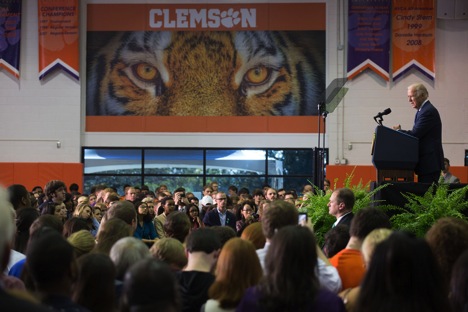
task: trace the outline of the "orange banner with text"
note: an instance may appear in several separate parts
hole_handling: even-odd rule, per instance
[[[50,73],[58,69],[62,69],[78,81],[79,77],[79,0],[56,0],[52,1],[42,0],[38,0],[38,6],[39,40],[39,79],[41,80]]]

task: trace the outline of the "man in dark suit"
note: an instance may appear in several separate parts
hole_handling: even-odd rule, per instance
[[[329,209],[329,214],[337,218],[336,222],[333,224],[333,228],[339,224],[342,225],[347,225],[349,228],[354,215],[352,211],[355,201],[355,197],[353,191],[348,188],[341,188],[335,190],[330,197],[328,205]]]
[[[444,157],[442,143],[442,123],[437,109],[432,105],[428,99],[428,92],[426,88],[423,84],[413,84],[408,87],[408,100],[412,107],[417,110],[414,125],[412,130],[402,130],[400,125],[392,127],[396,130],[402,131],[419,139],[419,159],[414,171],[418,176],[418,181],[424,183],[437,183],[440,177],[441,170],[444,168]]]
[[[229,226],[235,230],[236,230],[236,219],[235,215],[231,212],[227,210],[227,195],[223,192],[217,192],[215,199],[217,205],[215,209],[213,209],[206,213],[203,219],[203,223],[207,226]]]

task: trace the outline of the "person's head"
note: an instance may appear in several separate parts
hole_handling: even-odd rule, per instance
[[[65,204],[62,202],[58,202],[50,201],[46,203],[46,207],[41,211],[43,215],[47,214],[55,216],[58,219],[63,222],[66,220],[67,216],[67,210]]]
[[[204,195],[202,196],[211,196],[212,191],[213,191],[210,185],[205,185],[203,188],[202,194]]]
[[[131,236],[133,235],[134,229],[121,219],[117,218],[112,218],[101,224],[96,239],[97,243],[94,251],[109,254],[110,251],[115,242],[124,237]]]
[[[358,211],[351,221],[350,230],[350,236],[358,238],[362,242],[371,231],[375,229],[381,228],[385,228],[390,229],[391,225],[388,215],[382,210],[377,208],[364,208]]]
[[[296,208],[291,203],[284,201],[276,200],[278,201],[271,202],[267,210],[263,212],[262,220],[263,232],[267,240],[271,240],[277,231],[283,227],[290,225],[296,225],[298,221],[298,212]]]
[[[448,283],[450,279],[453,265],[462,252],[468,248],[468,222],[461,219],[446,217],[448,218],[442,218],[436,221],[428,231],[426,234],[426,240],[433,251],[437,261],[442,271],[446,283]]]
[[[186,207],[186,211],[187,215],[191,221],[199,217],[199,209],[197,205],[193,203],[191,203]]]
[[[444,174],[445,173],[449,172],[450,168],[450,162],[448,158],[444,158],[444,166],[442,170]]]
[[[173,312],[180,311],[181,307],[178,284],[174,274],[166,263],[151,258],[147,258],[139,261],[130,267],[124,278],[122,297],[122,311],[150,311]]]
[[[143,197],[142,202],[146,204],[148,208],[148,214],[153,215],[154,215],[154,197],[152,196],[148,196],[144,198]]]
[[[125,237],[118,240],[112,247],[110,251],[109,255],[116,268],[116,279],[123,280],[125,273],[130,266],[142,259],[150,257],[151,255],[147,246],[140,240],[136,238],[132,237]]]
[[[238,188],[236,186],[232,185],[231,184],[228,188],[228,193],[230,196],[236,194],[236,196],[238,192]]]
[[[236,237],[228,241],[223,247],[218,258],[215,271],[216,280],[209,289],[208,294],[210,298],[218,300],[221,308],[227,309],[236,307],[243,296],[246,289],[253,286],[257,285],[261,278],[263,273],[255,248],[251,242],[241,239]]]
[[[284,201],[284,198],[286,191],[284,188],[281,188],[277,190],[277,198],[279,199],[283,199]]]
[[[413,108],[418,109],[420,108],[422,104],[428,97],[428,92],[426,88],[423,84],[419,83],[411,84],[408,88],[408,100],[412,106]]]
[[[31,206],[31,199],[29,191],[28,191],[24,185],[18,184],[14,184],[9,186],[7,190],[9,196],[9,200],[13,206],[14,209],[17,210],[24,208],[30,208]]]
[[[85,230],[89,231],[89,227],[86,221],[81,218],[77,217],[72,217],[65,222],[63,226],[63,231],[62,233],[65,238],[67,238],[72,235],[72,234],[81,230]]]
[[[324,179],[323,186],[323,190],[326,191],[330,190],[331,184],[329,180],[328,179]]]
[[[323,251],[327,258],[331,258],[332,257],[347,246],[350,237],[349,230],[349,225],[339,224],[328,231],[324,236],[324,240]]]
[[[125,200],[132,202],[134,202],[136,199],[137,193],[135,188],[130,186],[131,187],[126,188],[125,193]]]
[[[63,222],[56,217],[52,215],[48,214],[44,215],[42,215],[34,221],[29,229],[29,232],[30,236],[34,234],[37,231],[41,229],[46,227],[52,229],[61,234],[63,233],[63,226],[64,226]]]
[[[72,245],[74,249],[75,255],[77,259],[86,254],[87,254],[93,250],[95,246],[95,239],[93,235],[87,230],[83,229],[73,233],[67,238],[67,241]]]
[[[264,235],[263,233],[262,226],[261,222],[254,222],[246,227],[242,233],[241,235],[241,239],[244,239],[249,241],[252,242],[256,249],[262,249],[265,245],[266,240]]]
[[[376,246],[360,288],[360,292],[355,309],[362,312],[373,311],[447,311],[448,305],[448,293],[445,287],[438,267],[430,247],[424,239],[416,238],[406,233],[400,232],[395,232]]]
[[[451,278],[449,288],[449,298],[452,309],[452,311],[466,311],[468,304],[468,250],[465,250],[458,258],[453,266]]]
[[[9,261],[10,254],[12,241],[15,229],[14,222],[14,213],[13,206],[9,200],[6,190],[0,187],[0,271],[4,272],[3,271],[6,267]]]
[[[251,216],[251,215],[255,213],[255,208],[254,203],[249,201],[246,201],[242,203],[239,208],[239,216],[244,220]]]
[[[134,202],[135,212],[136,210],[139,219],[141,218],[142,220],[147,221],[151,221],[152,219],[151,215],[149,213],[149,208],[146,202],[138,201],[138,200]]]
[[[66,186],[64,182],[59,180],[51,180],[46,184],[45,189],[45,193],[49,201],[53,201],[58,203],[62,203],[65,199],[66,190],[67,190]]]
[[[291,225],[280,228],[277,233],[272,239],[265,258],[265,269],[266,273],[265,278],[260,287],[262,291],[265,295],[261,303],[270,307],[275,306],[281,310],[288,310],[294,307],[298,309],[302,308],[310,299],[314,297],[319,288],[319,282],[316,275],[317,257],[316,241],[312,232],[309,228],[297,225]]]
[[[276,190],[272,188],[268,188],[265,193],[265,198],[268,200],[272,201],[276,200],[278,196],[277,197],[277,192]]]
[[[223,192],[219,192],[216,194],[215,201],[217,205],[217,209],[221,212],[225,212],[227,208],[227,195]]]
[[[164,224],[163,223],[164,230],[167,236],[167,237],[171,237],[177,239],[183,243],[190,231],[191,227],[191,222],[189,218],[185,212],[180,211],[176,211],[168,215]]]
[[[175,202],[173,198],[169,196],[166,196],[160,201],[162,206],[164,210],[164,214],[167,216],[171,214],[171,213],[175,211]]]
[[[362,246],[361,250],[366,268],[369,264],[372,258],[372,255],[377,245],[389,237],[393,232],[391,229],[384,228],[380,228],[372,231],[367,235],[362,244]]]
[[[210,229],[211,229],[215,232],[219,239],[221,244],[221,247],[225,245],[224,244],[232,238],[236,237],[237,235],[236,231],[231,227],[229,226],[211,226]]]
[[[219,191],[219,186],[218,182],[214,181],[210,183],[210,184],[212,191],[217,192]]]
[[[115,311],[115,285],[114,287],[116,271],[112,262],[106,254],[87,254],[78,259],[78,278],[74,286],[74,290],[72,298],[74,302],[92,311],[101,311],[105,312]]]
[[[314,189],[312,185],[308,184],[306,184],[303,186],[302,193],[303,194],[310,192],[314,193]]]
[[[86,220],[91,218],[92,216],[92,212],[93,208],[87,203],[81,203],[83,204],[78,204],[75,208],[73,215],[74,217],[78,217],[83,219]]]
[[[59,232],[46,228],[34,233],[26,251],[26,267],[38,291],[47,292],[52,289],[56,289],[60,285],[70,288],[64,291],[71,291],[71,285],[76,278],[76,261],[73,248]]]
[[[109,208],[107,212],[107,220],[114,218],[118,218],[122,220],[129,225],[135,230],[136,226],[137,214],[133,205],[131,202],[125,200],[123,201],[118,201],[113,203]]]
[[[221,243],[219,238],[214,230],[210,228],[202,228],[191,232],[188,236],[186,240],[186,250],[189,254],[196,252],[203,252],[207,254],[210,254],[217,251],[221,248]]]
[[[334,216],[338,218],[345,214],[349,212],[353,209],[355,201],[355,197],[353,191],[348,188],[341,188],[335,190],[330,197],[328,205],[329,209],[329,214]]]
[[[214,201],[212,197],[208,195],[204,196],[203,195],[201,202],[200,200],[201,207],[205,209],[206,210],[210,209],[211,207],[214,203]]]
[[[93,207],[92,216],[99,222],[101,222],[103,215],[107,210],[107,208],[104,203],[98,203]]]
[[[187,264],[187,257],[185,253],[185,249],[183,244],[179,240],[172,238],[167,237],[157,240],[150,249],[151,255],[156,259],[164,262],[168,264],[173,271],[179,271],[183,269]]]

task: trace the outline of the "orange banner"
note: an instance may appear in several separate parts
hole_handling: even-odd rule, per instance
[[[79,0],[56,0],[52,1],[42,0],[38,0],[38,7],[39,39],[39,79],[41,80],[48,74],[58,68],[63,69],[78,81],[79,77]]]
[[[393,80],[397,80],[414,68],[420,71],[429,78],[435,80],[435,26],[436,14],[434,6],[434,0],[415,0],[411,1],[405,0],[393,0],[392,19],[393,76]]]

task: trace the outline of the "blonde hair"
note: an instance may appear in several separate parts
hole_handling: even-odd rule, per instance
[[[375,247],[380,243],[386,239],[391,235],[393,231],[389,229],[385,228],[380,228],[372,231],[367,235],[362,244],[362,246],[361,251],[363,255],[364,261],[366,264],[366,266],[370,263]]]
[[[165,262],[175,269],[179,270],[186,266],[188,260],[185,253],[185,249],[182,243],[178,240],[174,238],[163,238],[156,241],[150,249],[150,252],[153,257],[154,258]]]
[[[89,253],[95,246],[95,239],[94,237],[89,231],[85,230],[81,230],[79,231],[74,233],[70,235],[67,239],[68,242],[73,246],[75,253],[76,257],[78,258],[85,254]]]
[[[84,209],[88,207],[90,208],[92,214],[93,209],[92,208],[89,204],[89,202],[82,202],[76,206],[74,211],[73,214],[74,217],[81,217],[81,214]]]

